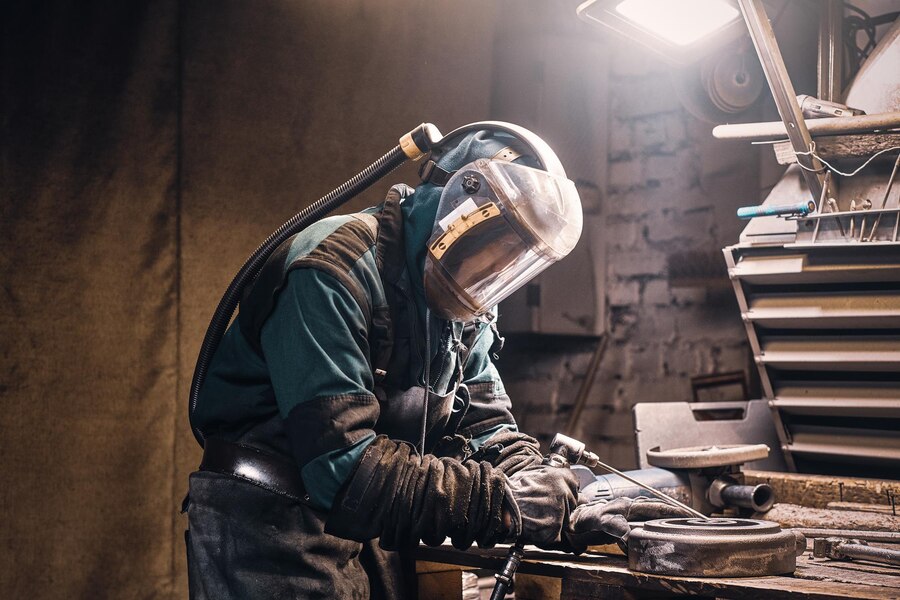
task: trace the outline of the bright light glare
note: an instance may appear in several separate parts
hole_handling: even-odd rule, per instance
[[[739,13],[733,6],[717,0],[624,0],[616,6],[616,11],[640,27],[660,36],[678,45],[684,46],[692,43],[719,29],[737,18]]]

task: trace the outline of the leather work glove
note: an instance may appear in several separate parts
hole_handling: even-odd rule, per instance
[[[581,553],[589,546],[626,542],[631,530],[630,521],[647,521],[656,519],[693,516],[688,511],[668,503],[643,497],[633,498],[617,498],[611,501],[601,500],[579,506],[572,514],[565,537],[574,552]]]
[[[503,430],[490,437],[469,459],[479,461],[486,461],[509,477],[521,470],[542,461],[543,457],[540,451],[540,445],[536,439],[521,432],[507,430]]]
[[[516,540],[546,548],[558,547],[569,524],[569,516],[577,504],[578,481],[576,476],[570,469],[538,464],[534,464],[514,473],[508,480],[511,493],[506,496],[513,501],[509,505],[512,524],[509,533],[509,541]]]
[[[342,538],[363,541],[378,537],[380,546],[388,551],[415,546],[420,540],[429,545],[439,545],[449,536],[455,548],[466,549],[475,541],[480,547],[489,547],[507,537],[507,529],[503,524],[503,511],[508,504],[509,484],[505,475],[485,462],[464,461],[419,454],[411,444],[378,436],[365,450],[355,469],[336,497],[325,526],[325,532]]]

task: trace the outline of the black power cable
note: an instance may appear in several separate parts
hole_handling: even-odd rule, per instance
[[[401,165],[408,159],[401,146],[397,145],[365,169],[294,216],[276,230],[254,251],[234,277],[219,302],[204,337],[193,374],[190,392],[190,415],[194,412],[198,401],[200,390],[206,377],[210,363],[224,335],[235,309],[240,301],[244,290],[256,277],[270,255],[281,243],[352,198]],[[198,442],[203,445],[203,434],[194,427],[193,432]]]
[[[896,11],[874,16],[869,15],[866,11],[848,2],[843,2],[845,8],[857,14],[844,17],[844,42],[849,58],[850,77],[855,76],[864,62],[875,47],[876,43],[877,27],[891,23],[900,15],[900,11]],[[865,34],[865,42],[861,47],[858,40],[860,31]]]

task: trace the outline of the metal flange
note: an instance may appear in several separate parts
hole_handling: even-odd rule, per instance
[[[796,559],[805,549],[805,537],[790,530],[783,530],[777,523],[751,519],[729,518],[700,519],[696,518],[674,518],[649,521],[642,527],[635,527],[627,539],[629,568],[640,572],[669,575],[713,577],[739,577],[764,576],[793,573],[796,568]]]
[[[673,449],[662,451],[658,446],[647,451],[647,462],[656,467],[674,469],[693,469],[737,465],[756,460],[765,459],[769,453],[769,448],[764,443],[754,445],[734,445],[702,446]]]

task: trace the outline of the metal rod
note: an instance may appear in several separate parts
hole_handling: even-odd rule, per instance
[[[823,212],[826,205],[826,198],[829,186],[831,172],[827,170],[823,182],[821,195],[819,199],[818,208],[819,212]],[[817,219],[814,231],[812,237],[812,242],[815,243],[820,229],[821,219]],[[838,219],[838,223],[840,223],[839,218]]]
[[[818,538],[837,537],[859,539],[867,541],[886,543],[900,543],[900,532],[854,530],[811,528],[802,528],[792,527],[791,529],[801,533],[808,538]]]
[[[839,212],[837,207],[837,203],[834,197],[830,197],[827,201],[827,205],[829,209],[829,212],[835,213]],[[846,234],[839,216],[834,216],[835,220],[837,223],[842,237],[846,237]],[[825,187],[831,189],[830,179],[831,171],[826,172],[826,180]]]
[[[822,192],[822,165],[817,158],[807,153],[811,152],[811,137],[797,101],[797,96],[782,58],[772,27],[765,10],[762,0],[737,0],[748,28],[774,99],[799,164],[804,167],[803,174],[813,200],[818,199]]]
[[[840,553],[848,557],[860,560],[866,560],[900,566],[900,551],[884,548],[868,546],[868,545],[849,543],[841,543],[838,549]]]
[[[898,153],[897,159],[896,159],[889,179],[886,188],[880,209],[884,209],[888,200],[898,170],[898,166],[900,166],[900,153]],[[879,213],[874,223],[870,234],[868,237],[868,241],[872,241],[875,236],[877,228],[880,223],[881,217],[883,213]]]
[[[565,430],[567,435],[574,435],[576,426],[588,399],[590,391],[592,387],[601,362],[608,344],[608,335],[604,334],[598,342],[593,355],[584,379],[576,397],[570,417]]]
[[[679,501],[629,476],[623,472],[616,469],[615,468],[598,460],[595,465],[628,481],[646,490],[656,497],[666,502],[679,507],[704,520],[709,520],[709,517]]]
[[[884,113],[845,117],[812,119],[805,121],[807,129],[811,136],[823,136],[856,133],[869,133],[900,128],[900,111]],[[768,122],[718,125],[712,131],[714,137],[718,139],[737,139],[760,140],[779,138],[784,138],[787,132],[784,122]]]
[[[843,43],[843,0],[824,0],[819,3],[820,9],[820,21],[818,51],[818,62],[817,93],[818,99],[841,103],[843,83],[842,77]]]

